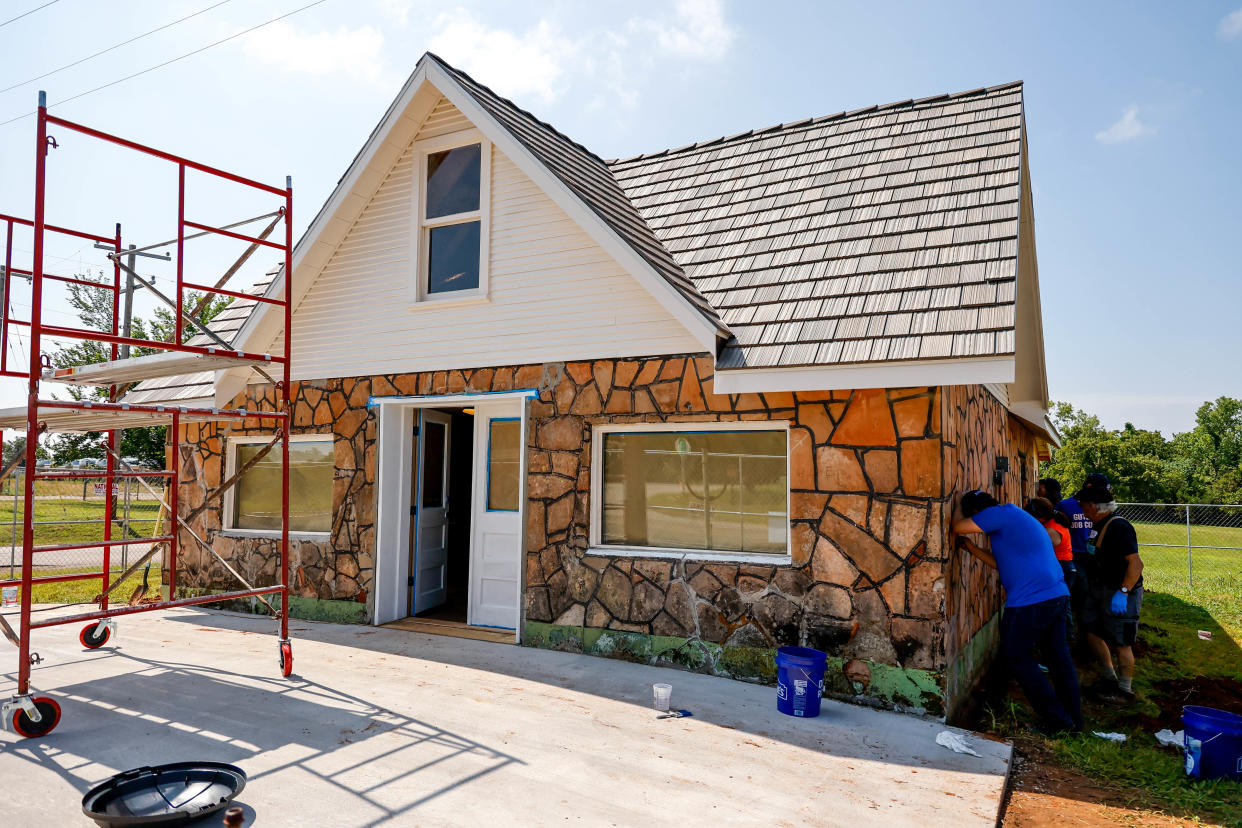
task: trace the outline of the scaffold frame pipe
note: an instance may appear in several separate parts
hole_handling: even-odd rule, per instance
[[[258,247],[282,251],[284,272],[291,275],[293,254],[291,177],[282,189],[49,114],[41,91],[37,116],[33,217],[26,219],[0,214],[4,251],[0,316],[0,377],[22,378],[27,382],[25,468],[30,472],[22,475],[23,498],[21,576],[0,584],[19,583],[17,698],[30,697],[32,630],[170,608],[276,594],[280,596],[279,629],[282,672],[291,667],[288,634],[289,607],[290,459],[292,308],[288,277],[283,298],[249,294],[222,288],[225,281]],[[176,296],[163,298],[174,308],[175,334],[172,343],[122,336],[118,328],[123,271],[132,272],[123,262],[121,225],[110,235],[90,233],[47,223],[49,152],[59,146],[48,129],[63,129],[175,164],[178,184],[176,255]],[[218,555],[188,524],[189,516],[181,516],[182,424],[243,418],[272,426],[281,451],[281,513],[279,584],[254,587],[239,577],[247,589],[178,597],[180,536],[185,531],[213,555]],[[138,346],[210,356],[224,354],[253,364],[263,376],[263,363],[280,365],[275,411],[125,403],[119,397],[123,385],[105,369],[94,368],[108,401],[43,399],[39,393],[43,380],[42,347],[46,339],[90,339],[107,346],[108,364],[117,361],[120,345]],[[194,334],[204,332],[201,323],[185,318],[187,289],[282,306],[284,326],[282,354],[254,354],[228,347],[188,345],[182,341],[192,321]],[[59,479],[104,480],[103,540],[35,546],[35,481]],[[217,226],[186,220],[186,170],[202,173],[282,199],[279,207],[259,218],[276,217],[260,237],[230,229],[255,220]],[[41,419],[52,411],[93,412],[103,428],[106,459],[103,469],[37,472],[38,435],[49,428]],[[145,538],[113,537],[112,510],[117,480],[167,478],[165,503],[169,517],[168,534]],[[137,566],[166,548],[167,593],[162,600],[109,607],[109,597],[125,576],[110,584],[112,548],[152,544]],[[111,329],[99,331],[45,323],[45,282],[50,280],[110,290],[112,297]],[[113,276],[96,283],[49,272],[44,266],[48,234],[63,234],[105,245]],[[213,287],[185,280],[186,241],[206,235],[220,236],[251,245],[222,281]],[[98,579],[102,586],[96,611],[32,621],[33,585]],[[156,423],[168,417],[166,470],[137,470],[119,457],[119,430],[147,424],[123,414],[154,415]],[[94,572],[35,575],[35,553],[102,547],[102,569]],[[29,329],[28,369],[22,372],[7,363],[10,324]],[[31,294],[30,320],[16,319],[9,313],[12,277],[29,278]],[[31,270],[13,268],[14,226],[30,227],[33,233]],[[267,238],[278,221],[285,221],[283,244]],[[212,495],[237,484],[243,470],[239,470]],[[12,411],[5,428],[17,428],[18,412]],[[70,429],[66,414],[60,427]]]

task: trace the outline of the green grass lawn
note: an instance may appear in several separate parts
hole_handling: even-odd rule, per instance
[[[1184,524],[1135,523],[1144,567],[1143,578],[1148,592],[1163,592],[1183,599],[1191,605],[1203,608],[1238,640],[1242,640],[1242,528],[1191,526],[1191,541],[1193,545],[1234,546],[1239,549],[1192,549],[1188,557],[1186,547],[1186,528]],[[1173,546],[1155,546],[1151,544],[1169,544]]]
[[[35,585],[32,590],[32,601],[37,604],[59,604],[90,603],[102,590],[102,582],[97,579],[92,579],[49,584]],[[139,569],[110,594],[111,605],[125,603],[143,581],[143,571]],[[148,581],[149,589],[148,595],[158,595],[160,590],[161,572],[158,561],[152,565]],[[39,572],[39,575],[68,574],[82,570],[53,570]],[[112,571],[110,581],[123,572],[120,568]]]

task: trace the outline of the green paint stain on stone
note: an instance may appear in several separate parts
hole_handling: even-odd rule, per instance
[[[561,626],[540,622],[526,622],[522,644],[526,646],[565,650],[647,664],[676,667],[686,670],[770,685],[776,682],[775,648],[728,646],[700,640],[584,627]],[[855,689],[842,672],[847,659],[829,656],[825,678],[825,692],[837,698],[918,709],[937,714],[944,710],[944,696],[941,673],[866,662],[871,674],[870,686]]]

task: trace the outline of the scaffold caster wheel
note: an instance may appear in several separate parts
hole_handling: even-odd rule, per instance
[[[281,641],[279,647],[279,664],[282,677],[288,677],[292,674],[293,666],[293,658],[291,644],[287,641]]]
[[[59,722],[61,715],[61,708],[55,700],[47,697],[36,697],[32,700],[42,718],[39,722],[34,722],[29,716],[25,710],[19,708],[14,712],[11,722],[13,731],[26,738],[35,738],[43,736],[51,732]]]
[[[84,627],[81,631],[79,637],[80,642],[85,649],[91,650],[100,648],[109,640],[111,633],[110,627],[104,625],[100,631],[100,624],[93,622]]]

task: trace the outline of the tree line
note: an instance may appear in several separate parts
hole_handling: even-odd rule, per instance
[[[1166,439],[1160,432],[1137,428],[1129,422],[1120,429],[1103,428],[1098,417],[1064,402],[1053,403],[1051,417],[1061,436],[1062,448],[1052,450],[1053,461],[1041,464],[1041,475],[1060,479],[1067,493],[1075,491],[1088,473],[1099,470],[1108,476],[1120,502],[1242,504],[1242,400],[1225,396],[1204,403],[1197,409],[1194,429]]]

